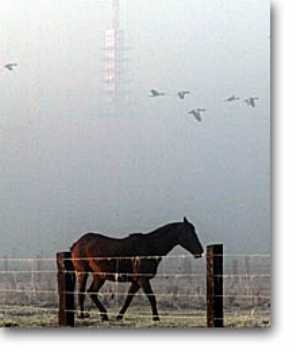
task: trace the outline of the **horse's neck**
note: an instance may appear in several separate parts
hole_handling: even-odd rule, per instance
[[[151,249],[156,255],[165,256],[178,244],[177,240],[178,236],[178,228],[174,227],[171,229],[167,231],[169,232],[165,235],[155,236],[151,239],[150,240],[150,247]]]

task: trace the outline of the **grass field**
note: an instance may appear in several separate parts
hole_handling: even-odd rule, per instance
[[[149,311],[134,307],[126,316],[124,320],[120,321],[116,321],[116,309],[110,311],[110,321],[106,322],[102,322],[97,311],[89,311],[90,317],[83,320],[76,320],[76,327],[97,328],[191,328],[206,328],[206,315],[205,311],[192,311],[191,313],[183,311],[163,311],[160,315],[161,321],[157,322],[152,321],[150,312]],[[57,310],[53,308],[43,308],[15,306],[0,306],[0,327],[16,327],[27,328],[58,327],[57,320]],[[225,311],[225,327],[234,328],[265,328],[271,326],[270,314],[259,311],[258,312],[244,310],[246,311],[236,312]]]

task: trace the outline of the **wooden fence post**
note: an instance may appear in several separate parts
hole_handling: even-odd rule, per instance
[[[35,279],[37,284],[37,286],[41,283],[42,279],[41,273],[42,269],[42,261],[41,263],[42,256],[38,255],[36,259],[36,275]]]
[[[7,274],[9,268],[8,265],[8,260],[7,256],[4,256],[4,260],[3,267],[4,265],[4,270]]]
[[[207,247],[207,327],[224,327],[223,312],[223,244],[215,244]]]
[[[71,252],[61,252],[56,254],[57,264],[58,270],[57,277],[58,283],[59,303],[59,307],[58,320],[59,326],[69,326],[74,327],[75,321],[75,298],[74,294],[75,286],[75,276],[73,264],[71,258]]]

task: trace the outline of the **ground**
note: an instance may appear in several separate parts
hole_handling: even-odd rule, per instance
[[[134,307],[126,316],[124,320],[120,321],[115,321],[116,312],[111,310],[110,317],[110,321],[106,322],[102,322],[97,312],[93,310],[89,312],[90,317],[83,320],[76,320],[76,327],[101,328],[194,328],[206,328],[206,315],[205,311],[192,311],[191,313],[183,311],[163,311],[160,315],[161,321],[157,322],[152,321],[150,313]],[[57,320],[57,310],[54,308],[43,308],[15,306],[0,306],[0,327],[20,327],[24,328],[45,327],[58,327]],[[238,328],[265,328],[271,326],[270,315],[260,311],[246,310],[239,312],[241,313],[225,311],[225,327]]]

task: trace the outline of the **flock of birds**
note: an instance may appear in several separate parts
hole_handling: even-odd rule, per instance
[[[202,121],[202,117],[201,113],[208,111],[204,108],[196,108],[188,112],[188,114],[193,115],[196,120],[200,122]],[[250,97],[243,100],[247,105],[253,108],[257,107],[256,106],[256,101],[260,99],[257,97]],[[156,98],[155,97],[165,96],[167,95],[163,92],[157,91],[159,90],[151,89],[149,97],[150,97]],[[188,91],[178,91],[176,95],[177,95],[180,100],[184,100],[187,95],[191,94],[191,92],[187,90]],[[230,102],[241,101],[240,97],[233,95],[224,100],[224,102]]]
[[[201,113],[208,111],[204,108],[196,108],[188,112],[188,114],[192,115],[196,120],[200,122],[202,121],[202,117]],[[250,97],[243,100],[249,106],[253,108],[257,107],[256,106],[256,101],[260,99],[257,97]],[[159,90],[152,89],[149,96],[154,98],[157,97],[165,96],[167,95],[163,92],[157,91]],[[184,91],[178,91],[176,95],[177,95],[180,100],[184,100],[186,96],[191,94],[191,92],[187,90],[182,90]],[[15,63],[8,63],[3,66],[8,70],[13,72],[14,68],[19,64]],[[224,100],[226,102],[233,102],[241,100],[238,96],[233,95]]]

